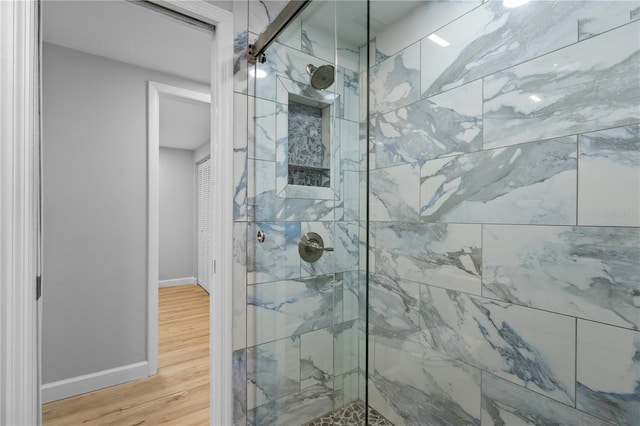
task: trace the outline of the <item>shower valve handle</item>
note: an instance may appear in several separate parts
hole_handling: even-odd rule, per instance
[[[307,262],[312,263],[320,259],[320,258],[325,251],[331,252],[335,249],[324,246],[324,242],[321,236],[314,232],[309,232],[302,237],[299,243],[299,253],[302,259]]]

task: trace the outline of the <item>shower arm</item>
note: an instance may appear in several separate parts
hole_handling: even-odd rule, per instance
[[[247,54],[249,64],[255,64],[256,62],[263,63],[266,61],[265,51],[278,36],[286,29],[290,22],[294,20],[311,2],[311,0],[290,0],[278,15],[266,28],[259,36],[257,40],[253,44],[249,44]]]

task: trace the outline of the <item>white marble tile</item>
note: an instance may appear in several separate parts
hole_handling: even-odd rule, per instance
[[[298,251],[298,243],[301,237],[300,222],[259,222],[250,224],[248,231],[250,236],[255,236],[260,229],[265,233],[265,240],[261,243],[253,239],[248,243],[254,246],[255,258],[250,262],[247,279],[249,284],[273,281],[290,278],[297,278],[301,276],[300,263]]]
[[[336,73],[336,81],[334,85],[336,93],[339,97],[337,101],[337,116],[353,122],[358,122],[360,115],[360,92],[361,90],[359,76],[357,72],[338,66]]]
[[[248,327],[252,328],[248,334],[255,337],[255,344],[260,344],[297,335],[331,326],[333,321],[333,284],[332,275],[321,276],[296,280],[280,281],[249,286],[247,290],[247,303]]]
[[[247,59],[248,37],[248,1],[237,1],[233,3],[232,8],[234,23],[234,48],[233,63],[234,81],[233,79],[234,92],[241,93],[248,93]]]
[[[241,349],[246,347],[246,289],[247,263],[246,265],[247,245],[247,224],[244,222],[236,222],[233,224],[232,269],[232,275],[233,279],[232,290],[232,326],[233,330],[232,339],[232,346],[234,351]]]
[[[361,124],[362,123],[367,121],[368,109],[368,90],[367,71],[361,71],[358,75],[360,89],[359,92],[359,102],[358,107],[359,111],[358,120]]]
[[[379,221],[402,221],[415,222],[419,221],[420,199],[420,168],[415,164],[397,166],[372,170],[369,175],[370,181],[370,193],[369,208],[370,220]]]
[[[342,189],[341,194],[342,192],[343,214],[344,220],[356,220],[360,219],[360,194],[360,172],[354,171],[344,171],[343,174]]]
[[[271,68],[271,72],[297,82],[306,84],[310,84],[310,77],[306,70],[307,64],[313,64],[317,66],[333,63],[325,60],[278,43],[274,43],[267,51],[267,62]]]
[[[266,425],[284,426],[301,425],[320,417],[331,411],[333,407],[333,389],[322,385],[315,385],[304,389],[294,394],[287,396],[275,401],[261,406],[248,412],[247,419],[247,424],[251,426]]]
[[[340,221],[335,223],[335,234],[334,245],[335,263],[334,267],[335,272],[339,272],[357,270],[359,263],[359,228],[357,221]]]
[[[248,401],[247,396],[246,363],[246,349],[242,349],[240,350],[235,350],[232,355],[232,363],[233,409],[233,420],[234,424],[246,424],[247,404]]]
[[[334,366],[333,357],[333,342],[334,340],[332,328],[326,328],[302,334],[300,337],[301,344],[300,349],[300,366],[301,388],[305,388],[317,384],[330,384],[333,377]]]
[[[300,347],[300,338],[296,336],[292,338],[288,338],[263,344],[258,346],[247,348],[247,384],[248,394],[255,395],[255,406],[259,406],[287,395],[293,394],[299,390],[301,382],[300,377],[301,372]],[[254,408],[250,404],[249,409]]]
[[[377,410],[396,425],[454,425],[480,425],[480,371],[468,365],[445,356],[416,343],[396,340],[377,339],[375,345],[375,371],[371,380],[369,402]]]
[[[503,378],[566,404],[573,404],[575,400],[575,318],[491,300],[439,288],[421,285],[420,301],[421,327],[424,343],[433,349],[497,375]]]
[[[416,43],[373,67],[370,72],[370,107],[372,113],[384,113],[412,103],[420,99],[420,45]]]
[[[247,219],[247,184],[248,172],[247,168],[248,148],[248,130],[246,117],[248,116],[247,96],[242,94],[234,93],[234,126],[234,162],[233,166],[234,186],[233,211],[235,221],[242,221]]]
[[[578,225],[625,226],[640,226],[640,124],[611,129],[579,135],[578,162]]]
[[[287,26],[278,36],[276,40],[279,43],[297,50],[301,50],[302,46],[302,23],[300,19],[296,19]]]
[[[335,219],[335,205],[334,201],[330,200],[302,199],[288,198],[278,198],[275,199],[275,217],[279,220],[291,221],[295,220],[314,221],[331,221]]]
[[[544,425],[573,426],[577,425],[602,426],[611,425],[609,423],[546,397],[483,371],[482,376],[482,426],[515,425]]]
[[[341,66],[354,72],[358,73],[360,68],[360,52],[359,48],[352,45],[348,42],[341,39],[340,28],[338,31],[338,38],[337,65]],[[337,7],[339,8],[341,4],[338,2]],[[364,4],[363,2],[360,3]]]
[[[486,223],[559,224],[575,224],[576,218],[577,142],[574,136],[449,157],[427,161],[421,168],[421,216],[426,221]]]
[[[234,189],[233,202],[233,213],[234,221],[246,221],[248,216],[247,206],[248,188],[248,181],[249,175],[248,166],[247,149],[246,146],[243,148],[234,148],[233,155],[233,185]]]
[[[425,37],[483,3],[481,0],[473,0],[471,1],[457,1],[437,2],[431,1],[415,2],[415,8],[409,12],[401,19],[376,33],[376,60],[379,61],[387,58]],[[375,18],[378,13],[377,6],[384,4],[373,1],[370,7],[370,15]]]
[[[276,117],[276,104],[270,101],[257,98],[255,101],[255,148],[253,158],[271,161],[275,161]]]
[[[636,425],[640,423],[640,332],[633,331],[582,320],[578,320],[577,349],[577,408],[620,425]]]
[[[360,292],[361,279],[359,271],[349,271],[343,273],[342,286],[342,298],[341,302],[342,306],[342,315],[341,320],[344,322],[354,320],[359,318],[360,306],[360,300],[362,300],[362,305],[364,305],[364,298],[361,297]]]
[[[504,7],[501,1],[489,1],[449,24],[436,30],[435,34],[450,44],[444,48],[427,38],[421,39],[421,88],[423,97],[433,95],[552,51],[577,41],[577,19],[575,14],[576,5],[568,1],[533,1],[521,7],[508,9]]]
[[[340,162],[342,170],[355,171],[359,171],[361,167],[362,156],[361,153],[360,127],[359,123],[353,121],[341,119],[336,119],[337,125],[339,127],[340,141]]]
[[[419,308],[420,284],[406,281],[401,281],[382,275],[370,274],[369,281],[368,313],[369,327],[369,334],[375,336],[382,336],[388,338],[394,338],[404,341],[420,341],[419,327],[420,319]]]
[[[253,95],[258,98],[274,101],[276,100],[276,83],[277,73],[274,64],[270,60],[272,55],[269,55],[266,62],[262,63],[258,63],[249,66],[250,70],[254,69],[254,75],[260,75],[260,79],[249,74],[248,81],[248,88],[249,94]]]
[[[479,295],[481,286],[480,277],[482,260],[481,249],[481,225],[467,224],[442,224],[388,223],[380,222],[376,224],[376,244],[375,248],[376,264],[375,273]]]
[[[288,0],[249,0],[248,19],[249,31],[259,34],[272,22],[286,4]]]
[[[334,386],[335,393],[334,410],[338,409],[350,403],[359,399],[359,382],[361,375],[356,371],[347,373],[337,377],[336,378]]]
[[[640,291],[640,229],[632,228],[485,225],[483,231],[483,296],[500,299],[514,303],[628,328],[640,329],[640,306],[636,300]]]
[[[314,57],[322,59],[327,62],[332,63],[336,63],[336,49],[335,28],[332,28],[330,32],[323,28],[318,28],[308,21],[302,20],[302,44],[301,51]]]
[[[358,368],[358,354],[359,348],[358,339],[359,335],[358,331],[358,320],[341,323],[334,326],[334,343],[333,352],[334,374],[338,375],[344,374]]]
[[[384,167],[422,161],[449,155],[482,150],[482,81],[479,80],[466,85],[381,115],[374,115],[372,119],[375,127],[376,167]]]
[[[490,148],[619,126],[640,122],[640,36],[640,22],[635,22],[514,67],[496,73],[484,79],[484,148]]]
[[[594,36],[627,23],[640,19],[640,3],[636,0],[611,0],[609,1],[587,1],[582,3],[578,23],[579,39],[583,40]]]

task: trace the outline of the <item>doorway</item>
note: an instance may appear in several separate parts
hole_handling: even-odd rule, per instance
[[[158,369],[158,171],[160,128],[160,99],[178,97],[175,87],[187,87],[197,100],[207,103],[206,114],[210,121],[209,71],[208,58],[212,34],[187,27],[192,34],[184,33],[185,24],[127,2],[52,2],[44,4],[43,86],[44,210],[44,284],[48,288],[44,300],[43,361],[43,403],[116,385],[156,374]],[[127,48],[121,44],[136,45],[139,28],[127,29],[127,18],[148,33],[168,33],[201,51],[187,71],[168,67],[174,59],[162,59],[157,63],[146,62],[150,56],[139,53],[135,60],[127,57]],[[102,39],[101,44],[83,36],[86,25]],[[118,22],[118,35],[112,36],[114,23]],[[177,62],[188,62],[189,58],[181,57]],[[209,133],[202,143],[212,140]],[[195,170],[193,156],[190,167]]]
[[[11,347],[12,351],[4,351],[0,361],[0,370],[12,373],[2,381],[0,397],[2,403],[3,421],[9,424],[38,424],[40,420],[40,395],[36,390],[41,382],[39,375],[40,343],[36,333],[40,304],[34,303],[37,294],[36,277],[43,269],[39,266],[41,245],[39,236],[40,178],[40,123],[38,117],[40,67],[39,54],[41,47],[38,35],[40,23],[39,3],[3,2],[0,12],[2,19],[0,53],[3,71],[0,75],[3,101],[0,106],[4,134],[0,141],[3,152],[14,152],[14,157],[3,156],[3,166],[13,164],[13,173],[3,178],[2,201],[0,211],[2,225],[17,226],[24,232],[3,234],[6,246],[14,248],[10,257],[1,256],[2,271],[14,271],[2,276],[3,296],[0,300],[0,306],[6,326],[1,338],[3,348]],[[233,25],[231,13],[203,1],[186,2],[162,1],[165,7],[201,21],[216,26],[216,34],[211,43],[211,86],[215,94],[212,121],[214,138],[216,179],[222,183],[215,196],[223,201],[232,199],[233,190],[227,177],[232,157],[232,87]],[[218,264],[216,276],[222,284],[214,289],[212,320],[223,327],[212,332],[212,370],[222,372],[212,377],[211,422],[215,424],[229,424],[231,416],[231,367],[231,258],[230,254],[232,211],[229,203],[215,202],[217,220],[214,227],[219,231],[214,254]],[[43,297],[47,298],[47,290],[43,290]]]

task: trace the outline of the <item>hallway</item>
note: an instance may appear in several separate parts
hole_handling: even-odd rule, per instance
[[[209,295],[198,285],[159,288],[159,373],[154,376],[43,405],[43,425],[126,424],[130,425],[149,424],[209,424]]]

